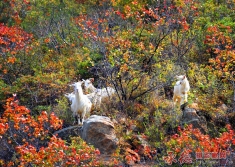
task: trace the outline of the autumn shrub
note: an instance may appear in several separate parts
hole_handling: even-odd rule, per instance
[[[138,119],[137,121],[130,119],[127,117],[125,121],[125,122],[120,121],[120,123],[115,126],[115,130],[117,135],[119,139],[119,145],[117,151],[112,155],[112,159],[114,159],[117,165],[118,160],[130,165],[134,163],[147,160],[149,161],[153,159],[153,154],[156,149],[153,145],[145,145],[147,140],[147,142],[151,141],[153,140],[149,138],[148,134],[142,133],[143,131],[138,125]]]
[[[164,136],[170,135],[175,133],[178,125],[179,125],[179,121],[182,115],[182,110],[181,112],[179,108],[174,108],[173,105],[173,101],[165,99],[159,97],[154,99],[152,105],[151,103],[146,106],[149,108],[149,112],[145,113],[145,119],[142,119],[138,120],[139,115],[137,118],[138,122],[138,125],[144,128],[143,132],[147,137],[148,135],[149,142],[156,147],[162,148],[162,143],[164,139]]]
[[[155,98],[151,103],[145,104],[141,104],[137,102],[131,104],[127,110],[124,123],[120,123],[116,125],[116,132],[120,140],[121,146],[120,144],[121,150],[125,152],[128,147],[132,148],[137,154],[141,153],[139,156],[143,159],[148,160],[152,160],[156,158],[156,153],[152,153],[157,149],[162,150],[166,149],[163,143],[165,142],[165,137],[173,134],[177,132],[177,128],[179,124],[180,113],[176,114],[173,108],[172,101],[167,100],[159,98]],[[133,145],[133,137],[137,135],[144,136],[149,145],[148,149],[144,155],[139,147],[138,149],[134,143]],[[135,162],[138,158],[134,155],[130,155],[130,153],[126,153],[125,160],[127,162],[131,162],[131,161]]]
[[[191,81],[193,98],[192,101],[197,102],[199,103],[199,107],[203,110],[211,111],[213,110],[215,111],[218,106],[224,103],[228,105],[231,105],[231,101],[229,97],[232,95],[232,91],[230,90],[230,86],[222,81],[213,71],[213,70],[208,67],[202,65],[198,65],[193,63],[191,64],[190,65],[190,69],[188,72],[189,77]],[[205,99],[210,99],[209,101]]]
[[[53,3],[56,6],[52,6],[46,2],[40,3],[32,5],[28,0],[22,3],[19,1],[7,1],[2,3],[4,9],[8,9],[9,13],[3,13],[8,14],[14,12],[14,16],[9,15],[9,20],[12,16],[19,21],[15,26],[8,26],[0,22],[1,33],[0,31],[1,41],[1,53],[0,60],[2,63],[0,67],[2,74],[0,79],[4,83],[3,87],[0,91],[0,95],[9,95],[18,91],[18,95],[22,96],[21,103],[29,107],[34,111],[34,107],[40,105],[50,106],[56,103],[55,99],[62,95],[68,83],[79,78],[79,74],[82,77],[89,74],[88,67],[91,67],[93,61],[89,59],[89,53],[85,53],[85,49],[81,48],[77,49],[76,38],[67,34],[67,37],[59,35],[57,30],[55,27],[50,30],[50,34],[46,33],[45,29],[41,33],[41,27],[48,23],[49,17],[44,15],[43,12],[37,10],[37,8],[47,4],[46,8],[47,12],[52,12],[52,10],[61,11],[61,7],[65,7],[57,1]],[[58,24],[61,17],[66,17],[68,21],[73,16],[59,12],[53,23]],[[63,33],[68,33],[66,26],[75,28],[69,22],[64,22]],[[67,3],[63,5],[68,5],[72,8],[66,8],[66,10],[74,10],[76,3],[73,5]],[[39,26],[37,21],[43,23]],[[70,38],[69,42],[64,42]],[[18,13],[24,14],[24,17]],[[12,19],[11,22],[15,22]],[[33,35],[29,32],[33,32]]]
[[[0,122],[1,129],[0,133],[1,137],[0,142],[2,146],[0,160],[1,158],[1,165],[10,166],[20,166],[35,165],[44,166],[45,164],[48,166],[53,166],[57,165],[61,166],[72,165],[79,165],[96,166],[98,163],[96,159],[96,155],[98,155],[99,151],[90,146],[86,145],[79,137],[70,139],[73,141],[69,144],[53,135],[52,135],[54,131],[59,129],[63,126],[63,121],[56,116],[53,112],[49,115],[46,111],[42,111],[38,116],[32,116],[29,109],[24,106],[19,105],[19,101],[15,99],[16,95],[14,97],[7,99],[5,107],[5,111],[1,117]]]
[[[202,134],[199,129],[195,129],[191,126],[193,125],[189,125],[184,128],[178,127],[178,132],[170,137],[166,137],[165,139],[168,152],[168,156],[166,156],[162,159],[165,159],[165,162],[169,164],[168,158],[171,156],[172,160],[177,158],[180,158],[183,152],[186,151],[188,156],[191,160],[191,162],[189,163],[189,161],[183,163],[185,163],[192,164],[196,164],[198,160],[203,160],[210,164],[214,162],[209,162],[213,159],[225,159],[229,158],[228,156],[233,149],[233,148],[235,144],[234,131],[229,124],[226,127],[226,131],[222,133],[219,137],[215,138],[213,138],[206,134]],[[202,154],[202,157],[199,157],[199,154]],[[175,161],[175,163],[179,163],[177,162]],[[205,156],[208,155],[208,157]],[[170,162],[173,163],[172,161]]]
[[[4,94],[9,95],[16,91],[21,98],[21,103],[31,108],[32,112],[38,113],[38,106],[44,106],[49,108],[56,104],[56,100],[63,96],[66,91],[70,91],[68,84],[79,79],[83,78],[89,73],[88,68],[91,64],[92,60],[88,60],[88,55],[75,54],[75,50],[71,48],[70,53],[75,55],[71,57],[66,54],[58,54],[47,47],[45,47],[44,55],[41,49],[36,46],[40,43],[34,42],[31,47],[35,50],[32,52],[27,52],[28,56],[22,55],[24,53],[18,54],[17,61],[10,66],[7,64],[2,67],[10,70],[3,76],[3,80],[4,86],[2,90],[1,88],[0,94]],[[12,78],[7,80],[7,77]],[[5,81],[10,81],[9,83]]]
[[[21,72],[20,61],[17,56],[21,53],[23,49],[25,52],[30,50],[29,44],[32,42],[33,35],[32,34],[25,31],[20,27],[18,26],[9,26],[2,23],[0,23],[0,35],[1,41],[0,39],[1,44],[0,48],[1,52],[0,60],[1,62],[0,69],[1,75],[0,80],[1,85],[0,97],[3,96],[9,96],[9,94],[10,90],[14,91],[10,93],[12,93],[17,90],[12,90],[15,89],[11,87],[16,78],[20,75]],[[28,71],[30,71],[29,68]],[[17,64],[16,66],[14,65]],[[0,99],[3,100],[5,99]]]
[[[11,158],[12,154],[15,153],[15,148],[16,146],[27,142],[31,144],[35,144],[36,147],[40,147],[45,145],[46,141],[48,140],[49,134],[53,132],[54,129],[58,129],[61,128],[62,124],[62,120],[58,119],[55,115],[53,112],[49,116],[46,111],[42,111],[40,115],[36,116],[38,117],[36,118],[32,116],[31,117],[30,110],[24,106],[22,106],[18,105],[19,101],[15,101],[14,98],[8,98],[5,106],[5,110],[1,118],[1,124],[4,128],[2,129],[4,129],[1,134],[2,138],[0,142],[10,149],[8,151],[1,154],[3,159],[7,159]],[[8,153],[9,155],[6,154]]]
[[[19,160],[20,160],[19,165],[20,166],[34,165],[39,166],[56,166],[54,165],[63,166],[75,166],[73,165],[80,166],[100,166],[100,164],[96,156],[100,154],[99,150],[94,149],[93,147],[89,146],[79,137],[75,137],[71,139],[71,144],[66,144],[66,142],[54,136],[52,137],[51,137],[47,147],[41,147],[38,151],[37,148],[27,143],[23,145],[16,147],[17,153],[20,155]]]

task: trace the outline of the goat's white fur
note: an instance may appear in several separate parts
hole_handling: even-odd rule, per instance
[[[92,102],[94,106],[99,108],[101,104],[102,99],[112,96],[115,92],[115,89],[114,89],[110,87],[103,88],[101,89],[95,88],[93,84],[91,83],[94,82],[94,78],[90,78],[82,81],[84,81],[84,87],[86,92],[90,92],[87,96]]]
[[[96,89],[92,83],[94,82],[94,78],[90,78],[85,80],[83,78],[85,92],[91,93],[96,91]]]
[[[185,75],[179,75],[181,76],[176,76],[177,80],[178,80],[175,85],[174,87],[174,91],[173,100],[174,104],[179,103],[180,101],[180,105],[181,105],[186,102],[187,102],[188,94],[188,93],[190,89],[189,81],[187,79]]]
[[[66,93],[65,95],[69,100],[71,102],[72,104],[72,102],[75,98],[75,94],[73,93]]]
[[[75,83],[70,86],[74,86],[74,93],[72,93],[68,94],[68,97],[71,102],[72,102],[71,107],[72,112],[74,117],[77,117],[78,121],[78,124],[83,124],[84,119],[86,115],[90,113],[92,104],[88,97],[87,96],[83,94],[82,85],[83,81],[79,81]],[[81,123],[80,121],[81,118]]]

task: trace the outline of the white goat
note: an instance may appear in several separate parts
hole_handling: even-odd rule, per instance
[[[94,82],[94,78],[90,78],[85,80],[83,78],[85,92],[87,93],[91,93],[96,91],[96,89],[92,83]]]
[[[181,76],[176,76],[176,77],[178,80],[175,85],[174,87],[174,91],[173,100],[174,104],[179,103],[180,101],[180,105],[181,105],[186,102],[187,102],[188,94],[188,93],[190,89],[189,81],[187,79],[185,75],[179,75]]]
[[[102,94],[100,90],[95,90],[95,91],[89,94],[87,94],[87,96],[92,103],[95,109],[96,108],[100,108],[102,98]]]
[[[82,81],[84,81],[84,86],[85,92],[89,92],[89,94],[87,94],[87,96],[92,102],[94,106],[99,108],[101,104],[102,99],[109,97],[110,97],[115,93],[115,89],[114,89],[110,87],[103,88],[101,89],[95,88],[93,84],[91,83],[94,82],[94,78],[90,78]]]
[[[74,117],[77,117],[78,121],[78,124],[80,124],[80,120],[82,125],[86,114],[88,114],[91,110],[92,103],[91,102],[87,96],[83,94],[82,85],[83,81],[79,81],[75,83],[70,86],[74,86],[74,96],[71,92],[68,96],[68,97],[71,101],[72,102],[71,107],[72,112]]]

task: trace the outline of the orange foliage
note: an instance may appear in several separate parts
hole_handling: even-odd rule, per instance
[[[14,51],[19,50],[25,47],[28,41],[32,38],[32,34],[29,34],[22,30],[21,28],[17,27],[9,27],[5,25],[2,23],[0,23],[0,42],[1,48],[3,52]],[[10,59],[7,60],[11,63],[14,63],[15,60],[13,59],[14,57],[13,57]]]
[[[56,129],[60,129],[62,126],[62,120],[58,119],[52,112],[49,117],[49,119],[47,113],[44,111],[39,115],[37,120],[30,115],[30,110],[24,106],[19,106],[18,101],[14,101],[14,97],[7,99],[6,105],[5,108],[6,108],[0,123],[6,123],[10,121],[14,122],[14,128],[17,130],[21,130],[25,132],[27,132],[30,137],[32,134],[37,137],[41,136],[42,134],[45,135],[49,132],[45,130],[45,124],[50,123],[50,128]]]
[[[193,125],[189,125],[184,129],[182,130],[179,126],[178,131],[181,133],[173,135],[166,145],[177,154],[178,153],[179,153],[184,149],[189,149],[192,153],[192,151],[197,152],[213,152],[218,153],[222,151],[220,150],[227,150],[230,146],[235,144],[235,141],[234,130],[232,130],[230,125],[226,125],[227,131],[228,132],[221,133],[223,134],[219,137],[215,138],[211,138],[209,135],[205,135],[201,133],[199,129],[195,129],[191,126]]]
[[[215,73],[220,77],[231,79],[231,74],[234,73],[235,57],[235,51],[233,45],[233,41],[231,37],[227,34],[231,33],[231,28],[228,26],[221,25],[217,26],[212,26],[207,29],[207,31],[208,35],[206,35],[204,43],[205,44],[210,47],[207,50],[207,52],[212,54],[215,56],[209,60],[212,66],[216,69]]]
[[[96,156],[100,154],[99,150],[96,150],[89,146],[83,141],[79,138],[72,139],[72,143],[69,147],[62,139],[53,136],[50,138],[49,134],[51,134],[53,129],[56,130],[62,128],[62,122],[53,112],[49,115],[44,111],[36,118],[32,116],[29,109],[24,106],[20,106],[18,100],[16,100],[16,93],[12,97],[6,100],[5,111],[2,116],[0,120],[0,134],[2,138],[7,140],[8,148],[12,148],[11,152],[15,152],[19,157],[17,160],[5,162],[1,159],[0,164],[4,163],[8,166],[18,165],[19,166],[35,165],[44,166],[46,163],[46,166],[52,166],[56,165],[61,164],[61,166],[74,165],[79,165],[83,164],[87,166],[99,166]],[[43,146],[47,145],[47,147]]]
[[[5,145],[9,145],[7,147],[12,149],[11,152],[15,152],[15,147],[20,145],[18,144],[30,144],[34,145],[38,142],[34,142],[41,140],[41,142],[45,141],[45,140],[49,135],[52,131],[54,129],[60,129],[62,126],[62,120],[59,119],[52,113],[49,117],[45,111],[44,111],[39,115],[37,119],[31,115],[30,111],[27,107],[19,105],[19,101],[17,100],[16,99],[16,94],[14,94],[13,97],[7,99],[6,102],[5,106],[5,110],[0,119],[0,133],[2,140],[3,138],[2,142],[6,141]]]
[[[81,165],[83,161],[87,161],[87,165],[85,166],[99,166],[99,164],[97,160],[91,161],[91,160],[95,158],[96,155],[99,155],[99,151],[94,151],[94,153],[90,154],[91,148],[90,149],[87,145],[87,148],[82,150],[82,149],[77,150],[76,148],[67,146],[63,140],[53,136],[50,140],[50,141],[47,148],[41,147],[39,151],[37,151],[35,147],[27,143],[16,148],[18,153],[21,155],[20,160],[20,166],[26,166],[30,164],[38,165],[40,166],[46,164],[50,166],[52,166],[56,164],[61,164],[62,166],[75,165]]]

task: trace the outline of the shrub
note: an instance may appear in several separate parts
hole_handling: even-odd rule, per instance
[[[71,139],[71,145],[53,135],[51,135],[54,131],[59,129],[63,126],[63,121],[58,118],[53,112],[48,115],[46,111],[42,111],[40,115],[36,116],[35,117],[31,116],[30,110],[24,106],[20,106],[18,101],[15,96],[10,98],[6,100],[5,110],[3,114],[0,119],[0,143],[3,147],[0,153],[0,161],[1,165],[14,166],[70,166],[77,165],[96,166],[100,163],[96,160],[96,155],[100,152],[89,146],[83,141],[79,137]]]

